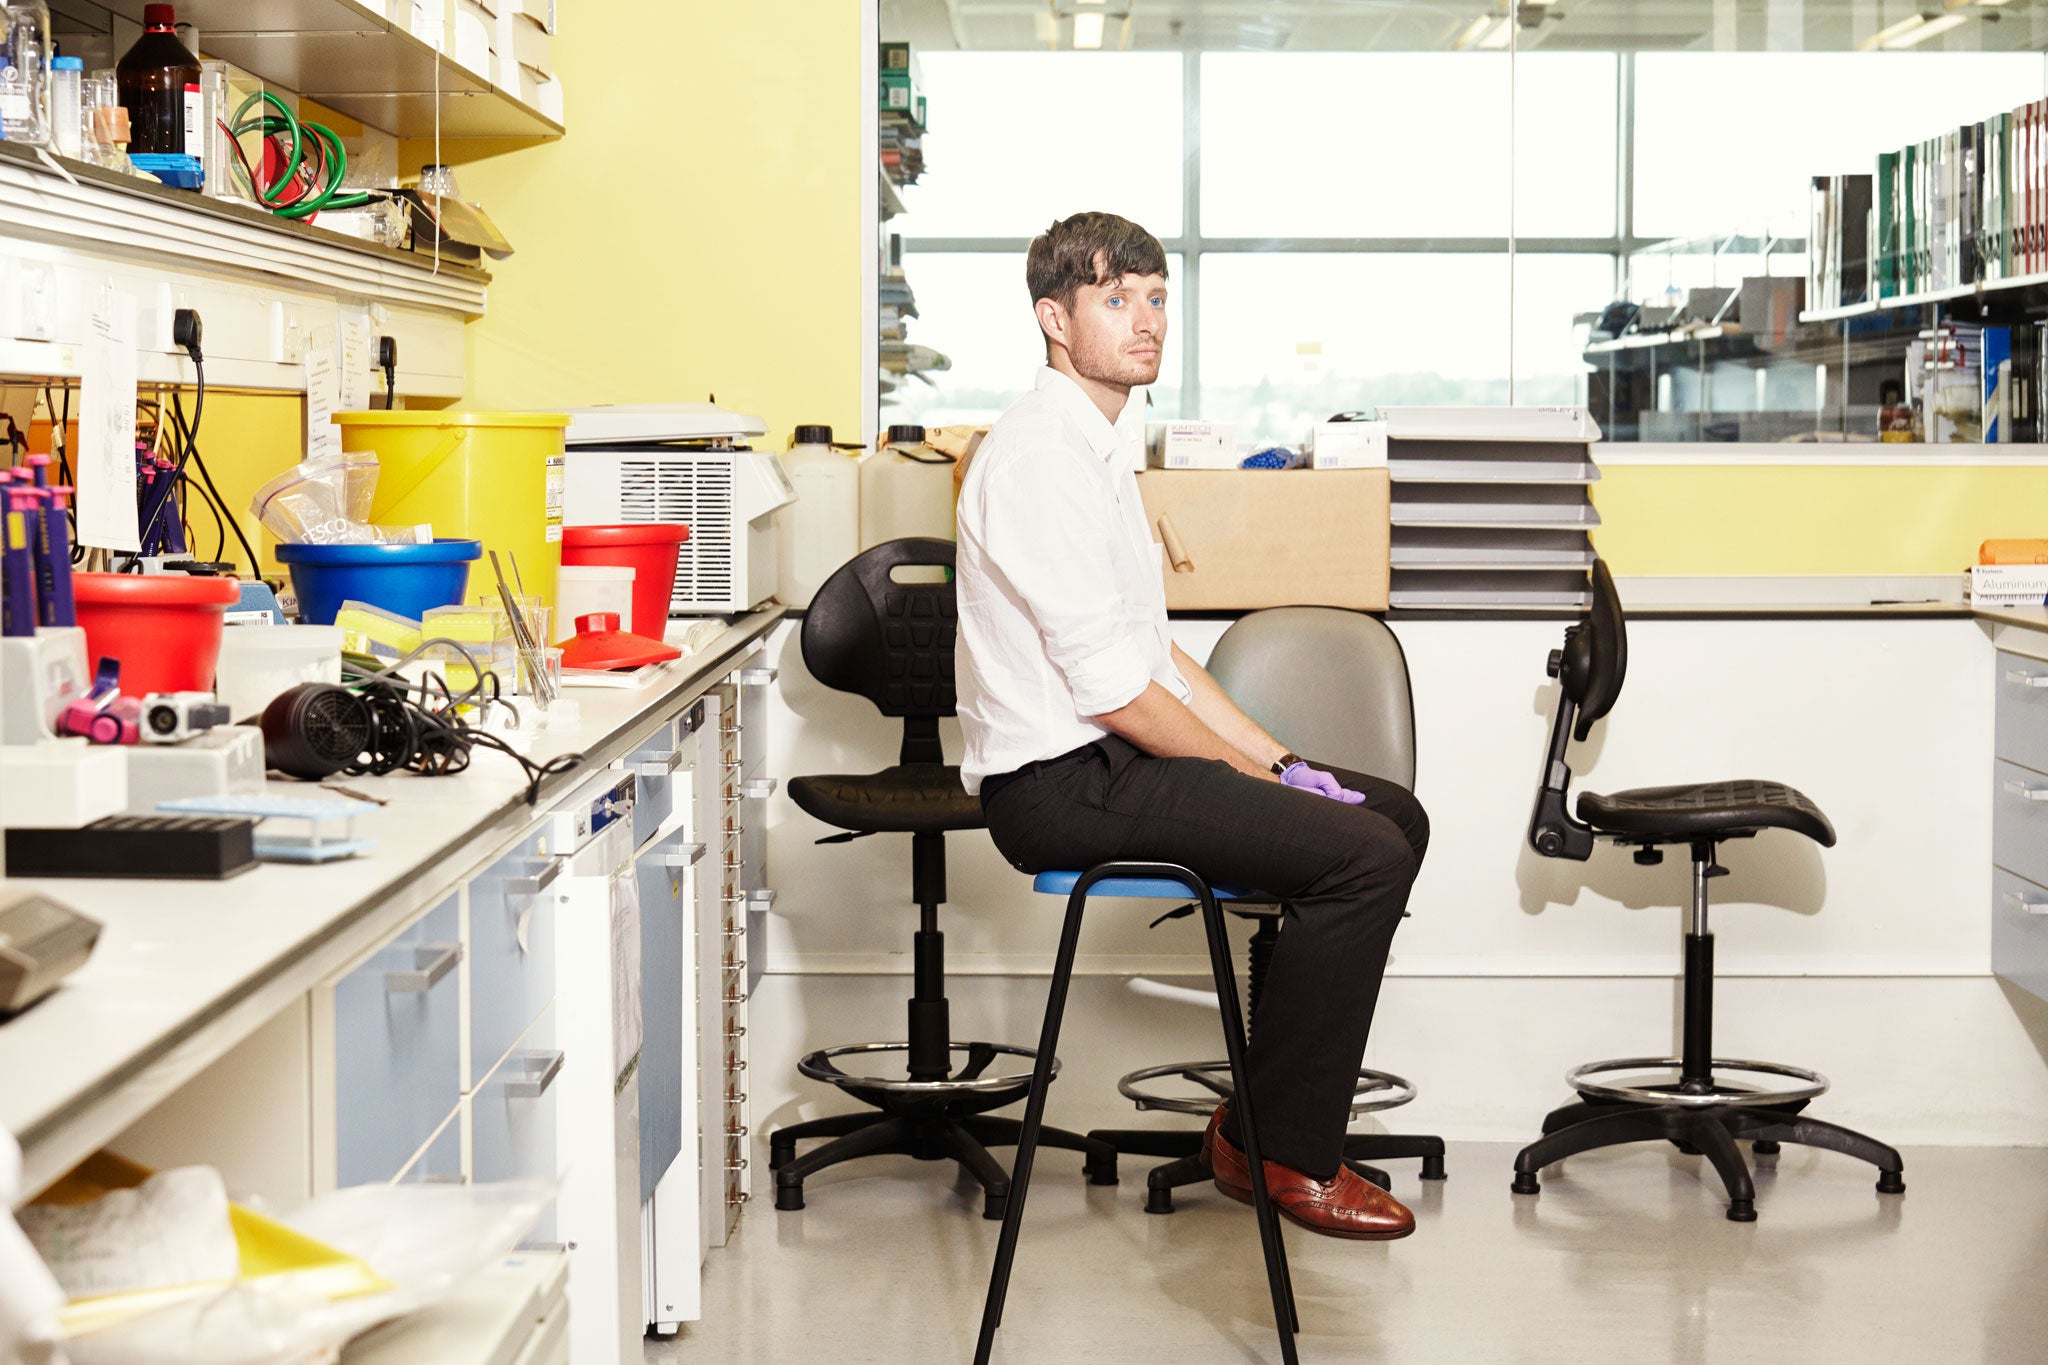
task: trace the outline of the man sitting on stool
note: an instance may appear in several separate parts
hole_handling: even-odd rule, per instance
[[[1049,357],[1033,388],[995,423],[970,464],[958,505],[958,711],[966,741],[963,782],[980,796],[995,846],[1025,873],[1131,859],[1183,863],[1212,880],[1250,886],[1286,901],[1286,918],[1252,1025],[1248,1063],[1261,1121],[1266,1187],[1281,1213],[1308,1230],[1344,1238],[1392,1239],[1413,1231],[1412,1213],[1342,1164],[1342,1146],[1360,1065],[1391,942],[1428,843],[1428,817],[1410,793],[1391,781],[1304,762],[1245,715],[1167,633],[1160,548],[1153,542],[1133,478],[1144,443],[1144,401],[1131,390],[1156,381],[1167,331],[1166,257],[1158,240],[1117,215],[1084,212],[1055,223],[1031,244],[1025,273]],[[1251,1175],[1229,1104],[1218,1105],[1203,1147],[1220,1190],[1249,1203]]]

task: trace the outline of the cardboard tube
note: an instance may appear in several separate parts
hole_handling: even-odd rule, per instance
[[[1192,573],[1195,567],[1180,537],[1167,514],[1161,514],[1156,521],[1168,558],[1176,573]]]

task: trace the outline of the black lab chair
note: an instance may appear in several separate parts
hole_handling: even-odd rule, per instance
[[[1878,1192],[1903,1192],[1902,1162],[1896,1150],[1859,1133],[1804,1115],[1807,1104],[1829,1087],[1819,1072],[1780,1063],[1714,1057],[1712,1045],[1714,939],[1709,927],[1710,881],[1727,873],[1717,860],[1720,844],[1781,828],[1830,848],[1837,840],[1826,815],[1804,794],[1774,781],[1740,780],[1578,795],[1575,819],[1566,804],[1571,772],[1565,761],[1570,740],[1584,741],[1617,701],[1626,673],[1626,624],[1612,576],[1603,561],[1594,562],[1590,612],[1549,656],[1548,673],[1562,685],[1528,839],[1544,857],[1587,860],[1598,838],[1634,848],[1637,864],[1659,865],[1665,846],[1687,846],[1692,858],[1692,903],[1684,941],[1681,1057],[1634,1057],[1588,1063],[1569,1070],[1565,1079],[1582,1098],[1547,1115],[1543,1137],[1518,1153],[1512,1190],[1535,1195],[1543,1167],[1588,1150],[1645,1141],[1669,1140],[1686,1151],[1707,1156],[1729,1193],[1728,1219],[1755,1220],[1753,1179],[1735,1141],[1747,1138],[1756,1154],[1774,1154],[1787,1141],[1855,1156],[1879,1168]]]
[[[816,1050],[799,1060],[800,1072],[844,1091],[871,1109],[786,1126],[770,1133],[778,1210],[802,1209],[807,1176],[856,1157],[889,1153],[956,1162],[981,1183],[986,1219],[1004,1217],[1011,1177],[986,1148],[1016,1143],[1021,1124],[989,1113],[1026,1097],[1032,1071],[989,1073],[999,1056],[1031,1062],[1037,1054],[1023,1047],[952,1040],[944,977],[944,939],[937,916],[945,897],[945,834],[984,828],[979,801],[963,789],[958,767],[943,760],[938,721],[954,714],[955,546],[946,540],[916,538],[891,541],[862,553],[825,580],[806,612],[800,638],[805,667],[824,685],[867,698],[884,716],[903,720],[899,763],[874,774],[797,776],[788,785],[790,797],[803,811],[845,832],[819,841],[842,842],[882,832],[911,834],[911,899],[919,909],[906,1042],[863,1043]],[[1044,1128],[1040,1142],[1087,1153],[1085,1169],[1093,1184],[1116,1183],[1116,1152],[1108,1144],[1055,1128]],[[840,1064],[848,1058],[869,1069],[895,1053],[904,1055],[903,1074],[851,1074]],[[798,1157],[795,1144],[814,1137],[833,1140]]]

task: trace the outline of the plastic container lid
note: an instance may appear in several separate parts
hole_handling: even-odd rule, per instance
[[[920,425],[891,425],[888,430],[887,444],[920,444],[926,440],[926,429]]]
[[[549,412],[469,412],[422,410],[359,410],[333,413],[334,424],[355,427],[439,427],[516,428],[549,427],[566,428],[570,423],[569,414]]]
[[[661,641],[620,631],[618,614],[598,611],[576,619],[577,634],[561,646],[563,667],[599,670],[634,668],[648,664],[681,658],[680,650]]]
[[[564,548],[617,547],[648,544],[657,545],[681,544],[689,539],[689,527],[676,523],[643,523],[618,525],[562,527]]]
[[[74,598],[78,603],[142,606],[202,606],[231,604],[240,601],[240,582],[232,577],[209,577],[178,574],[147,574],[79,573],[73,575]]]
[[[143,22],[147,28],[171,28],[175,26],[174,5],[161,3],[144,4]]]
[[[52,59],[51,66],[53,70],[62,71],[82,71],[83,67],[82,58],[66,56],[58,56]]]
[[[795,430],[795,444],[813,444],[830,445],[833,441],[833,430],[829,425],[807,424],[798,426]]]
[[[284,543],[276,546],[276,556],[281,563],[323,566],[352,566],[426,564],[474,561],[482,558],[482,543],[476,539],[438,538],[430,544],[347,544],[327,545]]]

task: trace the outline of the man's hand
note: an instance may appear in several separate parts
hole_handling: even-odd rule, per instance
[[[1312,767],[1303,761],[1297,761],[1286,768],[1280,776],[1281,784],[1337,800],[1346,805],[1360,805],[1366,799],[1362,793],[1345,788],[1329,773]]]

